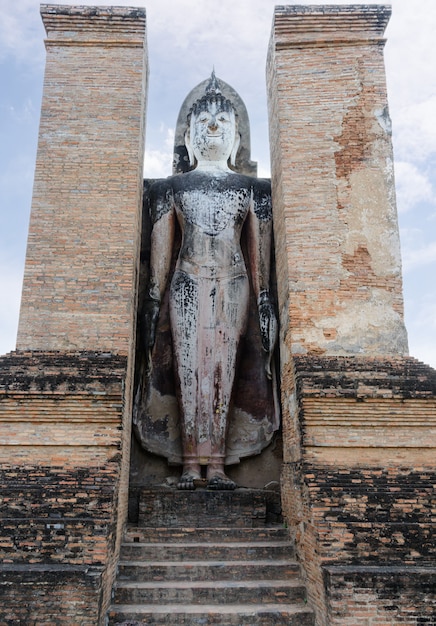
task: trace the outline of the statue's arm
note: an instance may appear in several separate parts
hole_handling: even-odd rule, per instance
[[[159,181],[150,188],[150,202],[152,219],[154,223],[151,235],[150,268],[149,279],[144,302],[144,340],[146,349],[151,350],[154,346],[156,335],[156,328],[162,299],[167,283],[171,262],[175,229],[175,214],[172,190],[166,181]]]
[[[253,191],[253,196],[248,219],[248,244],[250,268],[253,286],[258,306],[260,331],[263,349],[267,355],[266,368],[267,377],[271,377],[271,361],[277,338],[277,322],[272,299],[270,294],[271,266],[272,222],[272,212],[270,186],[267,181],[257,181]]]

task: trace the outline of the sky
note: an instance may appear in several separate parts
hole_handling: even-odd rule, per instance
[[[121,6],[145,6],[147,14],[147,30],[150,72],[148,96],[145,177],[164,177],[171,174],[172,140],[178,112],[185,97],[192,88],[209,76],[214,66],[217,75],[237,90],[247,106],[251,127],[252,159],[258,162],[259,176],[270,176],[265,74],[266,56],[275,2],[270,0],[149,0],[145,3],[119,0],[112,3]],[[406,322],[411,356],[436,368],[436,42],[436,0],[391,0],[392,16],[386,32],[385,60],[390,114],[392,119],[396,185],[402,254]],[[37,0],[0,0],[0,355],[13,350],[15,346],[32,192],[45,61],[44,32]],[[96,1],[79,0],[80,5],[110,4]],[[321,2],[300,0],[297,4],[326,4]],[[55,4],[75,4],[60,0]],[[338,0],[333,4],[350,4]],[[367,0],[364,4],[377,4]]]

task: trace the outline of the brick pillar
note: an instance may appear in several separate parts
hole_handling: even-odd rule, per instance
[[[119,554],[122,532],[127,518],[133,367],[141,215],[147,66],[145,36],[145,11],[136,8],[42,5],[41,12],[47,35],[47,57],[33,197],[17,346],[19,351],[1,364],[3,399],[0,421],[0,482],[16,508],[5,512],[5,529],[14,530],[16,510],[21,510],[21,530],[3,544],[3,561],[9,563],[2,573],[0,596],[6,595],[0,618],[51,623],[58,618],[66,623],[104,625]]]
[[[270,133],[277,269],[283,345],[293,354],[346,355],[356,354],[370,356],[407,354],[407,339],[404,325],[400,251],[393,176],[393,160],[383,57],[383,35],[391,10],[385,6],[279,6],[275,11],[268,63]]]
[[[127,354],[134,340],[134,325],[142,185],[147,67],[145,52],[145,12],[139,8],[42,5],[41,12],[47,35],[46,43],[47,57],[32,207],[17,345],[20,350],[91,350]]]
[[[413,623],[429,614],[428,585],[434,560],[428,505],[434,473],[432,429],[435,410],[435,372],[408,357],[403,315],[400,255],[393,177],[392,151],[383,59],[383,35],[391,10],[384,6],[293,6],[276,8],[268,64],[273,197],[277,274],[281,321],[283,460],[281,488],[284,517],[296,531],[297,553],[305,571],[309,598],[319,626],[344,626],[358,622]]]

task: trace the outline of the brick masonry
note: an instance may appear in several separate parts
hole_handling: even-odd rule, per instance
[[[47,55],[34,186],[17,345],[18,352],[0,359],[0,464],[2,528],[0,586],[0,624],[103,624],[109,602],[127,511],[139,250],[141,233],[142,183],[147,75],[145,11],[137,8],[41,5],[41,14],[47,32],[46,47]]]
[[[310,600],[317,612],[317,625],[364,626],[435,624],[435,595],[429,582],[434,574],[434,516],[436,389],[436,372],[407,357],[407,336],[404,328],[400,252],[393,175],[393,159],[383,57],[384,35],[391,7],[370,5],[326,6],[278,6],[275,11],[267,65],[277,277],[281,327],[281,375],[284,463],[282,477],[283,512],[289,524],[296,529],[298,552],[306,572]]]
[[[147,66],[145,51],[145,11],[123,7],[74,7],[42,4],[41,13],[47,33],[46,45],[47,55],[32,205],[17,344],[17,349],[46,350],[98,350],[127,354],[134,341],[137,281],[140,239]]]
[[[292,420],[284,424],[284,467],[282,479],[282,493],[284,513],[290,525],[296,528],[299,553],[307,574],[311,600],[317,608],[319,624],[364,626],[378,624],[415,626],[435,623],[436,598],[430,582],[436,573],[434,547],[436,407],[436,371],[410,358],[385,359],[342,357],[295,357],[293,373],[294,386],[291,392]]]
[[[391,10],[383,6],[276,7],[268,70],[277,271],[281,326],[281,367],[283,434],[282,505],[285,518],[295,532],[299,557],[305,569],[307,586],[318,626],[435,625],[433,529],[434,510],[435,372],[409,358],[403,320],[400,259],[392,174],[392,154],[383,63],[383,35]],[[18,351],[0,359],[0,452],[1,510],[0,624],[104,624],[127,514],[133,358],[142,194],[142,165],[146,77],[145,14],[140,8],[41,6],[47,33],[47,60],[34,191],[18,339]]]
[[[370,624],[395,626],[403,625],[432,626],[436,623],[435,590],[435,568],[421,568],[387,567],[381,566],[376,568],[366,567],[355,568],[339,567],[325,567],[327,588],[333,589],[329,602],[329,612],[331,616],[331,623],[349,626],[351,615],[353,626],[366,626]]]
[[[128,470],[128,456],[121,453],[130,442],[130,428],[124,422],[123,393],[126,371],[126,358],[102,353],[34,353],[20,352],[0,358],[0,455],[1,513],[0,624],[98,624],[100,612],[109,602],[119,547],[118,533],[127,516],[127,488],[123,483]]]
[[[272,179],[278,286],[282,339],[290,353],[392,355],[407,354],[407,340],[404,325],[400,252],[393,177],[393,159],[383,57],[383,33],[390,15],[390,7],[365,5],[335,6],[276,6],[269,52],[267,74],[269,100]]]

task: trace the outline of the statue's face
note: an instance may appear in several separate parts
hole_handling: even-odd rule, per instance
[[[193,151],[197,161],[215,161],[226,160],[230,157],[235,141],[235,133],[236,133],[234,112],[222,110],[216,102],[211,102],[208,106],[207,110],[199,112],[195,117],[191,126],[191,143]]]

